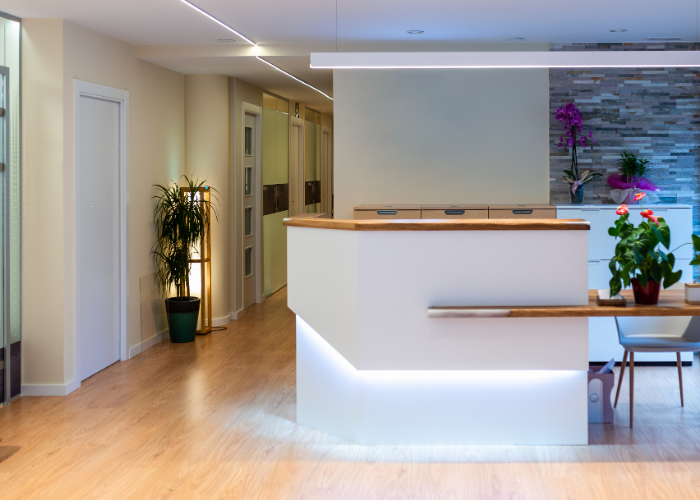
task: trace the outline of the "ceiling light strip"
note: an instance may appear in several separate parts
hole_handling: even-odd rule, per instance
[[[543,51],[539,52],[409,52],[387,53],[311,53],[311,68],[336,69],[449,69],[453,68],[490,69],[515,68],[587,68],[610,67],[700,67],[700,51],[666,51],[556,52]]]
[[[277,66],[262,58],[258,56],[256,56],[257,59],[263,62],[271,67],[293,79],[302,84],[318,92],[326,97],[331,100],[335,100],[333,98],[324,92],[289,73],[285,71]]]
[[[257,44],[233,28],[200,8],[187,0],[179,0],[183,3],[225,28],[232,32],[252,45],[257,47]]]

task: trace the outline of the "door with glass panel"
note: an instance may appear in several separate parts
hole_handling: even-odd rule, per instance
[[[256,303],[256,251],[255,244],[256,234],[259,228],[256,227],[257,214],[255,213],[256,207],[256,193],[257,189],[255,185],[257,157],[255,130],[255,119],[253,115],[245,114],[244,146],[244,244],[244,310]]]

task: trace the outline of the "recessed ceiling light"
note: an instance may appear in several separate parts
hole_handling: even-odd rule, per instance
[[[217,41],[221,43],[233,43],[237,41],[234,39],[218,39]]]
[[[682,37],[647,37],[646,40],[651,41],[679,41],[685,39]]]
[[[424,30],[408,30],[407,33],[413,35],[419,35],[424,33]]]
[[[616,33],[620,33],[629,31],[626,29],[610,29],[609,32]]]
[[[507,39],[507,41],[512,42],[517,42],[524,41],[525,39],[521,37],[515,37]]]
[[[254,46],[257,46],[257,44],[237,31],[233,28],[210,14],[205,11],[188,0],[180,0],[180,1],[193,9],[216,23],[232,32],[247,42]]]

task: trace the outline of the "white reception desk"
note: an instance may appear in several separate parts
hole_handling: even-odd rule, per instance
[[[588,317],[528,318],[429,318],[428,308],[444,306],[580,306],[588,305],[588,222],[576,220],[353,221],[299,218],[284,221],[288,228],[288,302],[297,317],[297,422],[361,444],[561,444],[586,445],[588,441],[587,411]]]

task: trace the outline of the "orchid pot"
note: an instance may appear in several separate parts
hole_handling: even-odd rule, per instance
[[[602,174],[593,169],[580,171],[578,164],[578,147],[585,149],[589,147],[592,149],[595,142],[592,131],[587,134],[583,134],[582,121],[582,115],[574,103],[568,103],[565,107],[559,108],[556,113],[556,119],[564,124],[563,128],[566,136],[562,135],[559,140],[558,147],[565,147],[569,149],[571,153],[571,168],[564,171],[563,181],[570,185],[569,191],[570,199],[572,204],[582,204],[584,193],[583,188],[584,184],[591,181],[596,177],[602,177]]]

